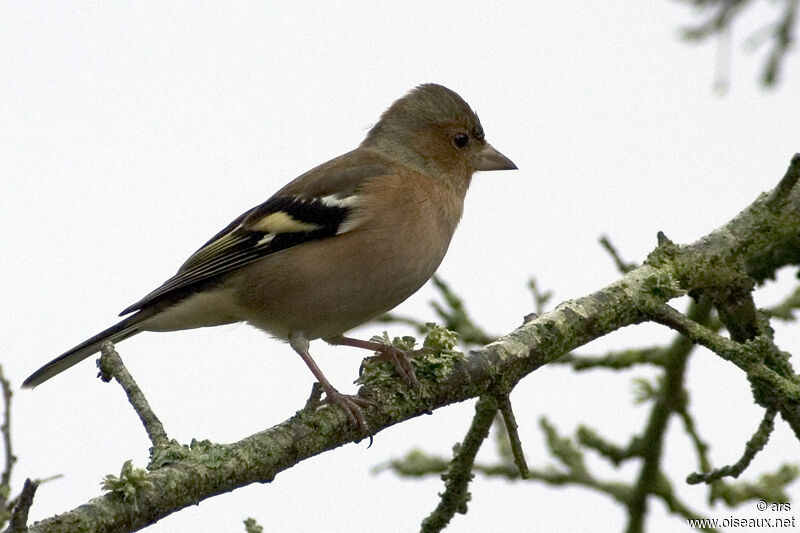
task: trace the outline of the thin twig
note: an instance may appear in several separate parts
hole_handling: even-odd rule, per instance
[[[600,236],[599,242],[604,249],[609,253],[617,268],[623,274],[629,272],[638,266],[637,264],[626,262],[622,259],[615,246],[611,242],[608,236]]]
[[[765,86],[772,86],[777,81],[782,63],[794,40],[793,36],[798,10],[798,0],[789,0],[785,11],[781,20],[777,25],[773,35],[775,42],[766,64],[762,77],[762,81]]]
[[[697,323],[686,317],[673,308],[665,304],[647,312],[654,321],[684,334],[688,339],[709,349],[724,359],[733,363],[741,369],[748,373],[749,377],[761,380],[781,391],[786,399],[796,402],[800,401],[800,386],[793,381],[782,376],[765,365],[760,361],[742,352],[747,345],[737,343],[719,335],[702,325]]]
[[[531,277],[528,283],[528,287],[532,293],[534,301],[534,311],[536,315],[542,314],[546,311],[546,307],[553,295],[553,291],[546,291],[542,292],[539,287],[536,278]]]
[[[162,424],[149,405],[144,395],[126,368],[111,342],[105,342],[101,348],[101,356],[98,361],[102,380],[108,382],[112,378],[116,379],[125,392],[130,403],[139,417],[153,445],[153,452],[168,447],[169,439]]]
[[[13,453],[11,437],[10,412],[11,406],[12,390],[9,381],[4,377],[2,366],[0,366],[0,387],[2,388],[3,406],[3,417],[2,426],[0,426],[0,432],[2,432],[3,445],[5,454],[5,465],[0,482],[0,486],[10,488],[10,481],[14,465],[17,459]],[[0,493],[0,508],[5,507],[7,500],[7,494]]]
[[[516,421],[512,408],[508,393],[497,398],[499,409],[503,419],[516,466],[522,479],[527,479],[529,475],[528,466],[524,455]]]
[[[792,158],[785,174],[778,184],[771,193],[767,202],[767,206],[774,211],[778,210],[788,199],[789,194],[800,178],[800,153],[795,153]]]
[[[685,28],[683,31],[684,38],[691,40],[700,40],[708,37],[715,33],[719,33],[724,31],[729,28],[730,22],[738,10],[746,4],[745,0],[723,0],[714,3],[719,7],[717,12],[705,22],[698,25],[692,28]]]
[[[423,520],[421,527],[422,533],[431,533],[440,531],[446,527],[456,512],[465,513],[470,496],[467,487],[473,476],[472,469],[477,452],[488,435],[493,419],[498,407],[496,398],[490,395],[485,395],[480,398],[476,404],[476,411],[469,429],[462,443],[455,446],[455,455],[446,473],[441,475],[445,482],[445,489],[435,510]]]
[[[29,511],[33,503],[33,499],[39,483],[28,478],[25,482],[22,490],[16,502],[10,518],[9,525],[3,533],[9,533],[26,532]]]
[[[640,439],[642,464],[630,498],[628,502],[628,523],[626,531],[633,533],[643,531],[644,521],[648,508],[648,497],[652,494],[656,494],[663,483],[661,468],[662,454],[666,431],[670,417],[684,405],[683,386],[688,358],[693,348],[693,344],[683,337],[679,336],[672,341],[665,357],[663,380],[649,415],[647,425]],[[691,304],[688,311],[693,323],[705,322],[711,313],[711,301],[705,297]]]
[[[312,385],[311,391],[304,407],[304,410],[308,410],[316,408],[321,403],[323,391],[322,387],[319,383],[315,381]]]
[[[665,348],[658,346],[653,347],[635,348],[617,351],[613,351],[601,356],[583,355],[569,353],[552,363],[571,366],[576,372],[598,368],[613,370],[624,370],[639,365],[645,364],[663,366],[664,360]]]
[[[800,309],[800,285],[793,292],[782,301],[774,306],[765,309],[770,316],[786,321],[794,321],[793,311]]]
[[[708,483],[729,475],[736,478],[746,469],[755,457],[765,446],[774,428],[774,419],[777,413],[776,409],[772,408],[766,410],[765,414],[758,428],[751,438],[746,442],[745,450],[742,456],[735,464],[726,466],[707,473],[693,473],[687,477],[687,483],[691,484]]]
[[[577,428],[576,437],[579,443],[584,447],[594,450],[607,459],[616,466],[631,458],[637,458],[641,456],[641,448],[640,441],[635,438],[626,446],[621,446],[610,441],[600,436],[596,430],[585,425],[581,425]]]
[[[446,328],[459,334],[460,342],[466,345],[485,345],[497,339],[497,335],[492,335],[482,330],[470,317],[463,301],[442,278],[435,276],[431,280],[445,302],[431,301],[430,304],[442,323]],[[407,325],[412,327],[421,334],[428,332],[428,320],[419,320],[415,318],[391,313],[386,313],[374,319],[375,322],[384,323],[395,323]]]
[[[711,469],[711,463],[708,457],[708,445],[701,437],[695,425],[694,420],[688,410],[688,405],[685,404],[676,411],[684,423],[684,427],[695,448],[695,452],[697,455],[699,466],[701,471],[706,472]],[[688,392],[684,390],[684,394],[688,397]]]

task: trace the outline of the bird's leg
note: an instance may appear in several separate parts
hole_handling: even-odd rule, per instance
[[[350,346],[380,352],[376,358],[390,362],[394,367],[399,376],[414,390],[418,390],[420,386],[411,362],[409,354],[398,348],[377,342],[357,339],[340,335],[323,339],[330,344],[335,345],[341,345]]]
[[[301,357],[316,378],[326,395],[325,401],[337,405],[342,408],[352,422],[358,426],[366,435],[372,435],[361,407],[375,405],[375,403],[359,396],[346,395],[337,391],[326,378],[309,353],[309,341],[303,334],[289,334],[289,342],[291,346]]]

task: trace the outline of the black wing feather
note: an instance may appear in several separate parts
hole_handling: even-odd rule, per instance
[[[296,197],[276,196],[244,213],[211,239],[190,257],[173,277],[139,301],[122,311],[122,315],[141,309],[160,300],[174,297],[188,289],[276,252],[307,242],[336,235],[353,210],[349,206],[327,203],[318,198],[306,199]],[[272,232],[255,229],[259,222],[276,213],[288,215],[292,221],[307,224],[314,228],[304,231]]]

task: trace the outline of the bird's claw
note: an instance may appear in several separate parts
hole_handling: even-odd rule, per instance
[[[325,390],[325,398],[323,402],[338,406],[343,410],[353,424],[357,425],[363,433],[367,435],[372,439],[372,434],[363,411],[364,407],[373,407],[379,405],[375,402],[357,395],[346,395],[339,392],[335,389]]]
[[[411,359],[418,352],[414,351],[406,352],[393,346],[387,345],[383,345],[377,349],[381,354],[370,358],[372,360],[378,360],[387,361],[391,363],[402,380],[408,384],[415,391],[420,389],[420,383],[416,376]]]

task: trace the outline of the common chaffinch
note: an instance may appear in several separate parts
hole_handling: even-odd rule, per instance
[[[517,169],[514,163],[487,143],[478,117],[458,94],[438,84],[422,84],[392,104],[382,115],[358,148],[320,165],[294,179],[265,202],[243,213],[187,259],[175,275],[120,314],[131,315],[59,356],[29,376],[22,387],[35,387],[98,351],[105,341],[118,342],[143,331],[172,331],[245,321],[280,339],[286,340],[305,362],[326,394],[326,401],[341,406],[353,422],[368,432],[361,406],[370,402],[360,397],[340,394],[327,380],[309,353],[309,341],[320,338],[334,345],[347,345],[380,352],[378,357],[391,361],[400,375],[411,387],[418,384],[407,354],[390,346],[343,336],[345,332],[397,306],[415,292],[434,274],[445,254],[462,213],[465,195],[474,171]]]

